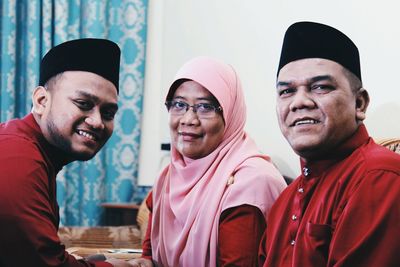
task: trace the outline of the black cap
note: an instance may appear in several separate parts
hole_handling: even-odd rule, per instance
[[[117,44],[109,40],[101,39],[86,38],[84,39],[80,39],[68,41],[58,45],[49,50],[47,54],[42,59],[40,67],[40,76],[39,85],[43,86],[50,78],[64,71],[85,71],[94,73],[100,75],[114,84],[119,93],[119,77],[120,57],[121,51]]]
[[[281,54],[277,75],[283,66],[293,61],[308,58],[321,58],[335,61],[347,69],[355,75],[361,80],[361,74],[359,52],[352,40],[343,33],[336,29],[330,26],[313,22],[298,22],[291,25],[287,30],[285,34]]]

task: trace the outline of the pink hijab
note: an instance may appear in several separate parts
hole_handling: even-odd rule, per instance
[[[229,208],[245,204],[251,205],[259,208],[265,216],[273,203],[285,186],[283,178],[270,162],[269,157],[260,153],[252,139],[245,133],[244,128],[246,117],[246,110],[243,93],[239,78],[232,67],[214,59],[206,57],[197,57],[185,64],[177,73],[175,80],[188,79],[198,82],[212,93],[223,108],[223,115],[225,123],[224,137],[222,143],[211,153],[205,157],[194,160],[183,157],[175,148],[173,143],[171,147],[171,162],[161,173],[153,189],[153,203],[151,240],[152,248],[152,257],[157,266],[216,266],[219,219],[222,212]]]

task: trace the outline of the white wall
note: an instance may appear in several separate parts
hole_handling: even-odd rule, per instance
[[[398,13],[400,6],[397,1],[341,0],[330,1],[312,0],[295,1],[249,0],[150,0],[149,27],[149,41],[145,91],[145,104],[140,162],[139,184],[151,185],[157,175],[162,154],[159,150],[160,142],[168,140],[167,114],[163,105],[164,95],[177,70],[190,58],[200,55],[208,55],[217,57],[234,66],[240,75],[245,93],[248,110],[248,117],[246,129],[264,152],[270,155],[284,174],[294,177],[299,173],[299,160],[280,133],[275,112],[275,77],[284,33],[287,27],[295,21],[308,20],[326,23],[343,31],[355,42],[360,51],[363,82],[370,94],[371,100],[366,122],[371,136],[378,137],[400,137],[400,82],[396,79],[400,78],[400,17]]]

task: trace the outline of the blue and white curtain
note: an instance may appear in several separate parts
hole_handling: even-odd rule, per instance
[[[31,110],[31,93],[38,83],[40,59],[51,47],[68,40],[87,37],[107,38],[119,44],[122,51],[121,63],[119,104],[120,108],[116,117],[114,134],[99,154],[93,159],[87,162],[75,162],[65,167],[57,178],[58,201],[60,206],[61,223],[65,225],[98,225],[102,223],[103,211],[100,205],[103,202],[140,202],[149,188],[137,186],[137,175],[140,135],[140,124],[144,79],[147,7],[148,0],[0,0],[0,32],[1,57],[0,62],[0,118],[2,122],[13,118],[25,116]]]

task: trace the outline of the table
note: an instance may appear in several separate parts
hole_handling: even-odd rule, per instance
[[[127,203],[123,203],[109,202],[107,203],[102,203],[101,206],[106,209],[105,210],[105,225],[108,226],[133,225],[137,224],[136,223],[136,218],[139,207],[139,205],[135,204]]]
[[[113,258],[125,260],[131,260],[129,259],[139,258],[141,255],[141,250],[130,249],[126,249],[120,248],[122,249],[109,248],[111,249],[103,248],[95,248],[75,247],[71,247],[65,250],[76,258],[79,259],[84,258],[90,255],[101,254],[108,258]]]

